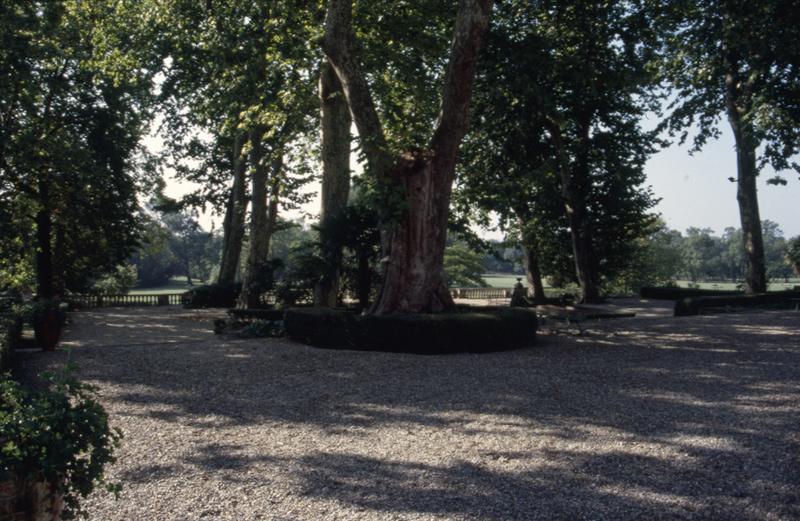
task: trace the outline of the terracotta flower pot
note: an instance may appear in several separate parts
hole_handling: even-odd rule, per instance
[[[21,481],[10,476],[0,477],[0,518],[5,519],[4,515],[9,516],[9,519],[30,519],[34,521],[59,521],[64,507],[63,496],[57,492],[57,487],[49,483],[39,482]]]
[[[34,326],[35,337],[37,342],[44,351],[54,351],[59,340],[61,329],[61,322],[58,310],[47,310],[40,315],[35,321]]]

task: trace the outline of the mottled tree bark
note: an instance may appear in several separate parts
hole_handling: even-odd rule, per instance
[[[283,170],[283,157],[279,155],[273,159],[271,166],[270,173],[269,199],[267,207],[267,217],[264,241],[264,248],[268,255],[270,251],[271,241],[276,229],[277,225],[279,210]],[[264,277],[272,281],[272,271],[268,273],[263,273]],[[265,269],[272,270],[271,264]]]
[[[424,312],[451,310],[454,304],[444,278],[443,261],[450,200],[459,146],[467,128],[468,110],[481,40],[488,26],[492,0],[462,0],[456,18],[450,59],[445,76],[440,115],[428,149],[390,154],[366,78],[358,60],[352,26],[352,0],[329,0],[323,48],[341,81],[366,156],[370,173],[404,199],[402,214],[385,227],[382,240],[384,259],[384,283],[371,313]]]
[[[737,157],[737,195],[745,254],[745,291],[750,294],[767,292],[766,264],[756,183],[758,172],[756,161],[757,140],[754,136],[752,126],[748,120],[750,114],[742,95],[741,89],[744,83],[739,73],[736,57],[729,54],[725,60],[727,71],[725,79],[726,89],[725,97],[728,119],[734,135]]]
[[[36,215],[36,230],[37,244],[36,261],[37,295],[42,298],[52,298],[54,294],[54,276],[52,246],[52,212],[50,202],[49,183],[44,179],[40,178],[38,184],[38,190],[39,208]]]
[[[250,131],[249,135],[250,147],[249,159],[251,178],[251,217],[249,243],[249,253],[243,278],[239,306],[246,308],[254,308],[259,306],[260,290],[259,277],[268,262],[268,230],[267,191],[268,173],[263,163],[265,152],[262,140],[265,129],[257,128]]]
[[[243,150],[246,137],[244,133],[239,133],[234,137],[233,154],[233,182],[223,223],[223,245],[219,271],[216,283],[229,285],[234,283],[239,266],[243,240],[245,233],[245,222],[247,202],[246,177],[247,162],[243,154]]]
[[[341,84],[335,72],[327,60],[323,60],[320,73],[319,91],[321,108],[322,146],[322,163],[323,169],[321,194],[320,239],[329,270],[323,274],[315,289],[315,305],[323,307],[335,307],[337,303],[342,256],[342,247],[330,236],[329,223],[346,208],[350,190],[350,148],[351,144],[350,129],[352,121]]]

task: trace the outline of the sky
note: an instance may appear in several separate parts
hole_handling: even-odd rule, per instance
[[[675,145],[660,152],[651,158],[646,167],[647,181],[652,187],[655,195],[662,199],[655,210],[661,214],[669,227],[683,232],[688,227],[710,228],[719,234],[728,226],[740,227],[735,183],[729,182],[728,177],[736,177],[736,156],[733,138],[730,131],[725,125],[721,125],[723,134],[719,140],[709,142],[701,152],[689,155],[687,146],[680,147]],[[760,176],[758,183],[760,211],[762,220],[770,220],[779,224],[786,237],[800,236],[800,180],[796,173],[783,172],[789,184],[785,186],[768,185],[765,181],[775,173],[771,170],[765,169]]]
[[[661,200],[654,210],[660,214],[670,228],[684,232],[688,227],[710,228],[719,235],[728,227],[740,227],[735,183],[730,182],[727,178],[736,176],[736,157],[732,135],[726,125],[721,125],[723,133],[719,140],[708,142],[701,152],[690,155],[687,146],[674,145],[654,155],[646,165],[647,185],[651,186],[655,196]],[[758,185],[761,217],[778,223],[787,238],[800,235],[800,182],[796,173],[784,173],[789,182],[787,186],[767,185],[765,181],[772,176],[772,170],[765,170],[760,177]],[[283,217],[296,218],[304,214],[317,215],[319,210],[319,199],[315,198],[300,211],[291,212]],[[167,184],[167,194],[174,197],[182,195],[192,188],[187,184],[169,180]],[[200,222],[207,230],[213,225],[219,227],[223,217],[206,214],[201,216]],[[488,238],[501,238],[497,233],[483,233]],[[319,192],[319,184],[309,186],[308,190]],[[155,141],[150,146],[159,146]]]

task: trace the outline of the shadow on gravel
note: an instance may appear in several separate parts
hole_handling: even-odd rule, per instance
[[[247,469],[291,465],[304,494],[375,511],[500,519],[559,518],[646,518],[787,519],[800,517],[800,336],[796,314],[766,313],[627,321],[599,325],[586,337],[554,335],[540,337],[538,347],[514,352],[439,357],[319,350],[282,341],[220,341],[207,334],[203,341],[177,345],[97,347],[85,342],[73,353],[86,379],[111,387],[110,402],[145,405],[148,420],[207,428],[254,426],[269,430],[294,425],[312,426],[331,436],[369,436],[389,426],[413,436],[414,431],[454,433],[461,437],[496,437],[500,442],[511,431],[526,431],[526,443],[483,455],[478,463],[459,458],[458,447],[450,448],[444,435],[441,451],[455,451],[448,464],[402,462],[392,458],[313,450],[290,462],[268,454],[254,456],[241,447],[212,445],[184,462],[183,472],[223,472],[229,480],[265,479],[261,471],[248,478]],[[140,472],[122,476],[132,482],[163,471],[143,465]],[[419,438],[420,447],[434,442]]]

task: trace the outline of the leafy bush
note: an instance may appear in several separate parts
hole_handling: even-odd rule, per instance
[[[23,301],[22,296],[20,292],[13,289],[11,289],[1,292],[0,293],[0,313],[9,313],[13,311],[15,307],[20,305]]]
[[[107,414],[96,400],[95,388],[79,382],[73,376],[73,367],[69,367],[62,375],[49,374],[42,375],[48,385],[44,391],[26,391],[6,374],[0,381],[0,472],[8,473],[23,481],[45,481],[55,486],[57,491],[63,495],[65,507],[61,519],[72,519],[83,513],[78,501],[89,495],[97,485],[105,485],[108,490],[117,493],[119,485],[106,483],[103,476],[103,468],[114,461],[114,451],[118,446],[122,436],[120,431],[109,427]]]
[[[693,297],[731,295],[743,295],[742,291],[713,289],[685,288],[673,286],[665,287],[642,287],[640,291],[640,296],[647,299],[678,300]]]
[[[439,354],[463,352],[486,352],[510,349],[532,344],[537,330],[537,320],[535,311],[522,308],[499,308],[476,311],[435,314],[404,314],[380,316],[358,314],[349,310],[316,308],[288,309],[285,315],[284,324],[288,338],[319,347],[339,349],[349,349],[415,353],[420,354]]]
[[[483,278],[484,268],[483,259],[481,255],[473,250],[464,242],[457,242],[445,248],[443,263],[447,282],[450,287],[488,287],[487,282]]]
[[[272,338],[283,337],[285,333],[283,323],[283,321],[258,320],[247,324],[235,331],[235,335],[240,338]]]
[[[785,291],[751,295],[715,296],[702,296],[686,298],[675,301],[674,316],[688,316],[700,314],[703,309],[720,308],[768,308],[787,309],[795,306],[791,299],[800,299],[800,291]]]
[[[66,323],[67,317],[66,312],[67,306],[59,301],[52,299],[38,299],[26,304],[15,307],[16,311],[20,314],[25,322],[34,326],[40,320],[51,312],[55,312],[58,316],[59,322],[62,326]]]
[[[228,309],[229,319],[215,319],[214,324],[214,334],[233,334],[241,338],[274,337],[280,337],[284,335],[283,324],[284,311],[276,309]]]
[[[798,276],[800,276],[800,235],[788,241],[787,245],[787,249],[785,257],[786,263],[790,265]]]
[[[256,320],[279,321],[283,321],[284,310],[274,309],[229,309],[228,314],[234,318],[244,320]]]
[[[23,321],[20,315],[13,313],[4,313],[0,315],[0,370],[4,370],[8,368],[13,351],[17,348],[22,334]]]
[[[125,264],[116,267],[114,271],[102,277],[96,282],[91,289],[92,293],[115,295],[125,294],[136,285],[138,278],[138,273],[136,265]]]
[[[235,306],[238,296],[241,291],[241,284],[234,284],[230,285],[222,284],[212,284],[197,287],[191,290],[186,293],[186,302],[185,307],[192,309],[213,308],[230,308]]]

